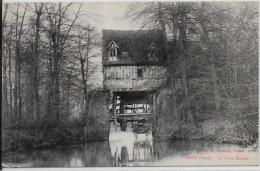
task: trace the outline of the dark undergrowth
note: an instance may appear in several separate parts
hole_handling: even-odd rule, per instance
[[[175,131],[172,132],[167,135],[162,136],[158,134],[154,136],[160,139],[170,139],[170,140],[174,139],[190,141],[199,140],[207,140],[212,141],[218,143],[223,143],[236,144],[244,146],[249,145],[253,145],[253,144],[257,145],[259,139],[257,129],[247,128],[248,125],[245,125],[245,123],[239,122],[232,122],[228,120],[224,120],[218,119],[220,120],[209,120],[202,122],[196,124],[196,126],[183,123],[183,124],[178,125],[178,126],[177,130],[175,127]]]
[[[36,122],[28,124],[20,125],[15,125],[3,128],[2,133],[2,154],[7,154],[11,152],[17,152],[21,153],[26,151],[38,149],[46,149],[58,146],[67,145],[77,144],[81,143],[81,139],[83,132],[83,128],[79,121],[75,120],[73,121],[61,122],[58,124],[40,124]]]
[[[173,139],[196,140],[209,140],[220,143],[229,143],[243,145],[247,145],[258,144],[258,112],[253,112],[258,110],[257,106],[255,106],[253,102],[249,101],[238,103],[236,107],[234,100],[228,103],[223,103],[220,107],[219,111],[216,111],[214,105],[210,108],[207,100],[208,96],[202,96],[204,100],[198,101],[191,103],[187,103],[186,106],[181,108],[180,105],[175,115],[173,112],[173,103],[171,89],[165,88],[160,90],[158,94],[157,115],[157,119],[155,123],[156,126],[153,132],[156,137],[163,139]],[[208,106],[205,109],[199,106]],[[188,115],[188,111],[190,111],[191,115]]]

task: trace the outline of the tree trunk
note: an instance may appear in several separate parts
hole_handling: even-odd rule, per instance
[[[189,96],[187,79],[186,66],[186,51],[187,49],[186,44],[187,40],[186,36],[187,24],[187,14],[185,13],[186,9],[183,4],[179,4],[178,9],[180,16],[180,24],[178,25],[179,33],[180,31],[178,42],[178,46],[180,54],[179,53],[180,59],[179,57],[180,62],[182,77],[183,88],[185,100],[188,99]],[[186,111],[184,115],[185,116],[184,119],[189,122],[193,124],[194,124],[194,121],[193,116],[190,110],[190,106],[188,103],[187,112]]]
[[[69,113],[70,105],[70,91],[71,83],[71,79],[72,69],[71,71],[68,75],[67,91],[66,106],[66,115],[69,116],[69,115],[70,111]]]
[[[53,54],[53,63],[51,63],[52,65],[50,66],[51,72],[50,70],[51,76],[51,80],[50,84],[51,88],[50,94],[50,98],[52,102],[51,105],[51,110],[50,112],[52,113],[53,119],[54,124],[57,124],[59,121],[59,116],[60,112],[59,108],[60,102],[60,86],[59,77],[60,63],[61,57],[62,55],[60,49],[59,51],[60,46],[59,28],[56,28],[59,30],[56,32],[51,33],[51,38]]]
[[[3,95],[2,93],[3,106],[3,110],[2,108],[3,114],[3,116],[8,117],[10,116],[8,116],[10,112],[8,110],[8,106],[7,89],[7,73],[6,75],[7,67],[7,59],[6,61],[7,53],[8,53],[7,49],[2,49],[2,74],[3,78],[2,81],[3,79],[2,85],[3,85],[2,89]],[[3,44],[2,47],[4,46]]]
[[[88,101],[87,90],[87,86],[85,73],[84,69],[85,59],[80,58],[82,59],[80,59],[81,67],[81,73],[83,88],[84,98],[83,102],[84,101],[83,105],[84,104],[85,111],[86,110],[84,114],[83,115],[85,116],[83,117],[84,119],[83,118],[84,122],[88,111],[87,110],[86,105]]]
[[[12,58],[11,53],[11,45],[12,44],[8,43],[8,47],[9,63],[9,72],[8,70],[9,79],[9,101],[10,99],[9,104],[9,109],[10,113],[11,121],[12,122],[14,118],[13,113],[13,93],[12,89],[13,91],[12,84],[12,73],[11,75],[12,71],[12,60],[11,56]]]
[[[19,7],[19,2],[17,6],[16,17],[16,45],[15,52],[16,56],[15,65],[15,72],[16,70],[15,77],[15,114],[17,118],[15,119],[20,120],[21,120],[22,114],[22,103],[21,86],[21,57],[20,48],[21,40],[23,25],[24,20],[28,5],[27,3],[23,14],[22,19],[19,30],[18,29]]]
[[[60,112],[59,108],[60,100],[60,92],[59,87],[60,89],[59,74],[59,68],[60,58],[60,54],[58,53],[57,55],[53,54],[57,57],[54,57],[54,92],[53,90],[54,94],[54,101],[53,106],[54,104],[54,110],[53,110],[55,118],[53,119],[55,119],[55,123],[58,123],[59,119]]]
[[[86,121],[85,120],[88,114],[89,108],[88,90],[87,79],[88,81],[89,69],[89,59],[90,43],[90,34],[91,30],[89,27],[87,34],[87,42],[86,53],[83,58],[82,55],[80,59],[81,69],[81,74],[83,87],[84,97],[84,106],[85,110],[84,117],[84,123],[86,123]],[[81,41],[79,39],[79,46],[81,45]],[[86,66],[85,68],[85,64],[86,62]],[[86,72],[85,70],[86,67]]]
[[[18,66],[18,58],[17,53],[18,49],[17,51],[19,45],[18,40],[18,18],[19,6],[19,2],[18,4],[16,14],[16,24],[15,37],[16,41],[15,48],[15,72],[14,85],[15,83],[14,88],[14,113],[15,119],[17,122],[18,110],[18,102],[17,89],[18,81],[17,83],[18,78],[17,74]]]
[[[21,61],[20,50],[20,46],[17,53],[18,61],[18,65],[17,70],[18,68],[17,72],[18,78],[17,82],[18,81],[17,91],[18,97],[18,120],[21,120],[22,118],[21,119],[22,115],[22,102],[21,87]]]
[[[38,50],[40,35],[39,28],[40,30],[40,23],[41,13],[42,15],[41,9],[38,11],[36,11],[35,32],[34,49],[33,48],[34,53],[33,68],[34,72],[33,73],[34,78],[33,76],[34,94],[34,101],[33,99],[34,107],[34,116],[37,121],[40,117],[40,106],[39,89],[39,76],[38,78],[39,72],[39,54]]]
[[[86,115],[88,115],[89,110],[89,106],[88,99],[89,101],[88,92],[88,87],[87,83],[88,85],[89,73],[89,59],[90,43],[90,35],[91,29],[88,29],[87,38],[87,47],[86,47],[87,49],[85,57],[86,61],[86,76],[85,81],[86,81],[84,86],[85,90],[85,95],[86,107],[85,105],[86,111]]]
[[[3,108],[2,110],[4,115],[2,116],[5,116],[9,118],[11,116],[7,116],[11,113],[10,112],[8,108],[8,104],[7,91],[7,72],[6,74],[7,68],[7,59],[8,49],[6,47],[6,40],[4,36],[6,34],[2,34],[2,41],[3,39],[2,46],[2,79],[3,77],[2,82],[2,92],[3,92],[2,96],[3,104]],[[5,5],[5,9],[4,16],[2,21],[2,25],[3,31],[5,28],[5,23],[6,15],[8,7],[8,4]]]
[[[54,119],[53,116],[51,112],[52,112],[52,107],[53,91],[53,79],[52,62],[52,58],[53,57],[49,56],[48,63],[48,71],[49,79],[48,77],[47,81],[48,79],[46,88],[47,90],[47,99],[46,106],[45,111],[46,109],[46,115],[44,116],[46,120],[42,120],[45,122],[46,121],[52,121],[53,123]],[[51,54],[51,52],[48,53]]]

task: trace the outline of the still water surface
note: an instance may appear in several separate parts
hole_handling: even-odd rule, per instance
[[[228,165],[232,164],[245,165],[253,165],[257,164],[258,158],[258,150],[252,147],[243,147],[235,145],[225,144],[218,144],[206,141],[194,141],[190,142],[182,140],[174,141],[159,141],[153,138],[151,134],[135,134],[129,129],[123,133],[119,128],[111,127],[109,142],[98,142],[88,143],[84,145],[79,145],[58,147],[51,149],[29,152],[21,154],[17,154],[2,162],[8,166],[13,167],[79,167],[110,166],[172,166],[195,165]]]

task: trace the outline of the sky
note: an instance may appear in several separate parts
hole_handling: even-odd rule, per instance
[[[95,26],[96,26],[98,30],[106,29],[125,30],[133,29],[136,30],[140,28],[136,23],[132,23],[131,20],[126,18],[125,16],[126,12],[127,14],[128,8],[131,3],[127,2],[103,2],[98,3],[84,3],[83,5],[82,12],[84,12],[96,15],[96,17],[97,21],[95,22],[92,21]]]
[[[107,29],[126,30],[136,30],[141,29],[139,25],[135,23],[132,23],[131,19],[127,19],[125,16],[128,10],[129,5],[133,4],[130,2],[83,2],[83,4],[80,13],[83,14],[87,14],[88,16],[80,18],[80,22],[84,22],[89,23],[94,26],[100,31],[103,29]],[[79,2],[75,2],[70,8],[74,14],[77,12],[80,3]],[[9,11],[11,7],[14,13],[16,10],[16,5],[9,5]],[[22,13],[24,6],[24,5],[20,4],[21,8],[20,12]],[[3,8],[2,12],[4,12],[4,6],[3,4]],[[33,5],[34,4],[29,2],[29,4]]]

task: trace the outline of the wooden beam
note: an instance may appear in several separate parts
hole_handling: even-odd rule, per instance
[[[153,93],[153,112],[152,112],[155,117],[156,107],[156,95],[157,94]]]

